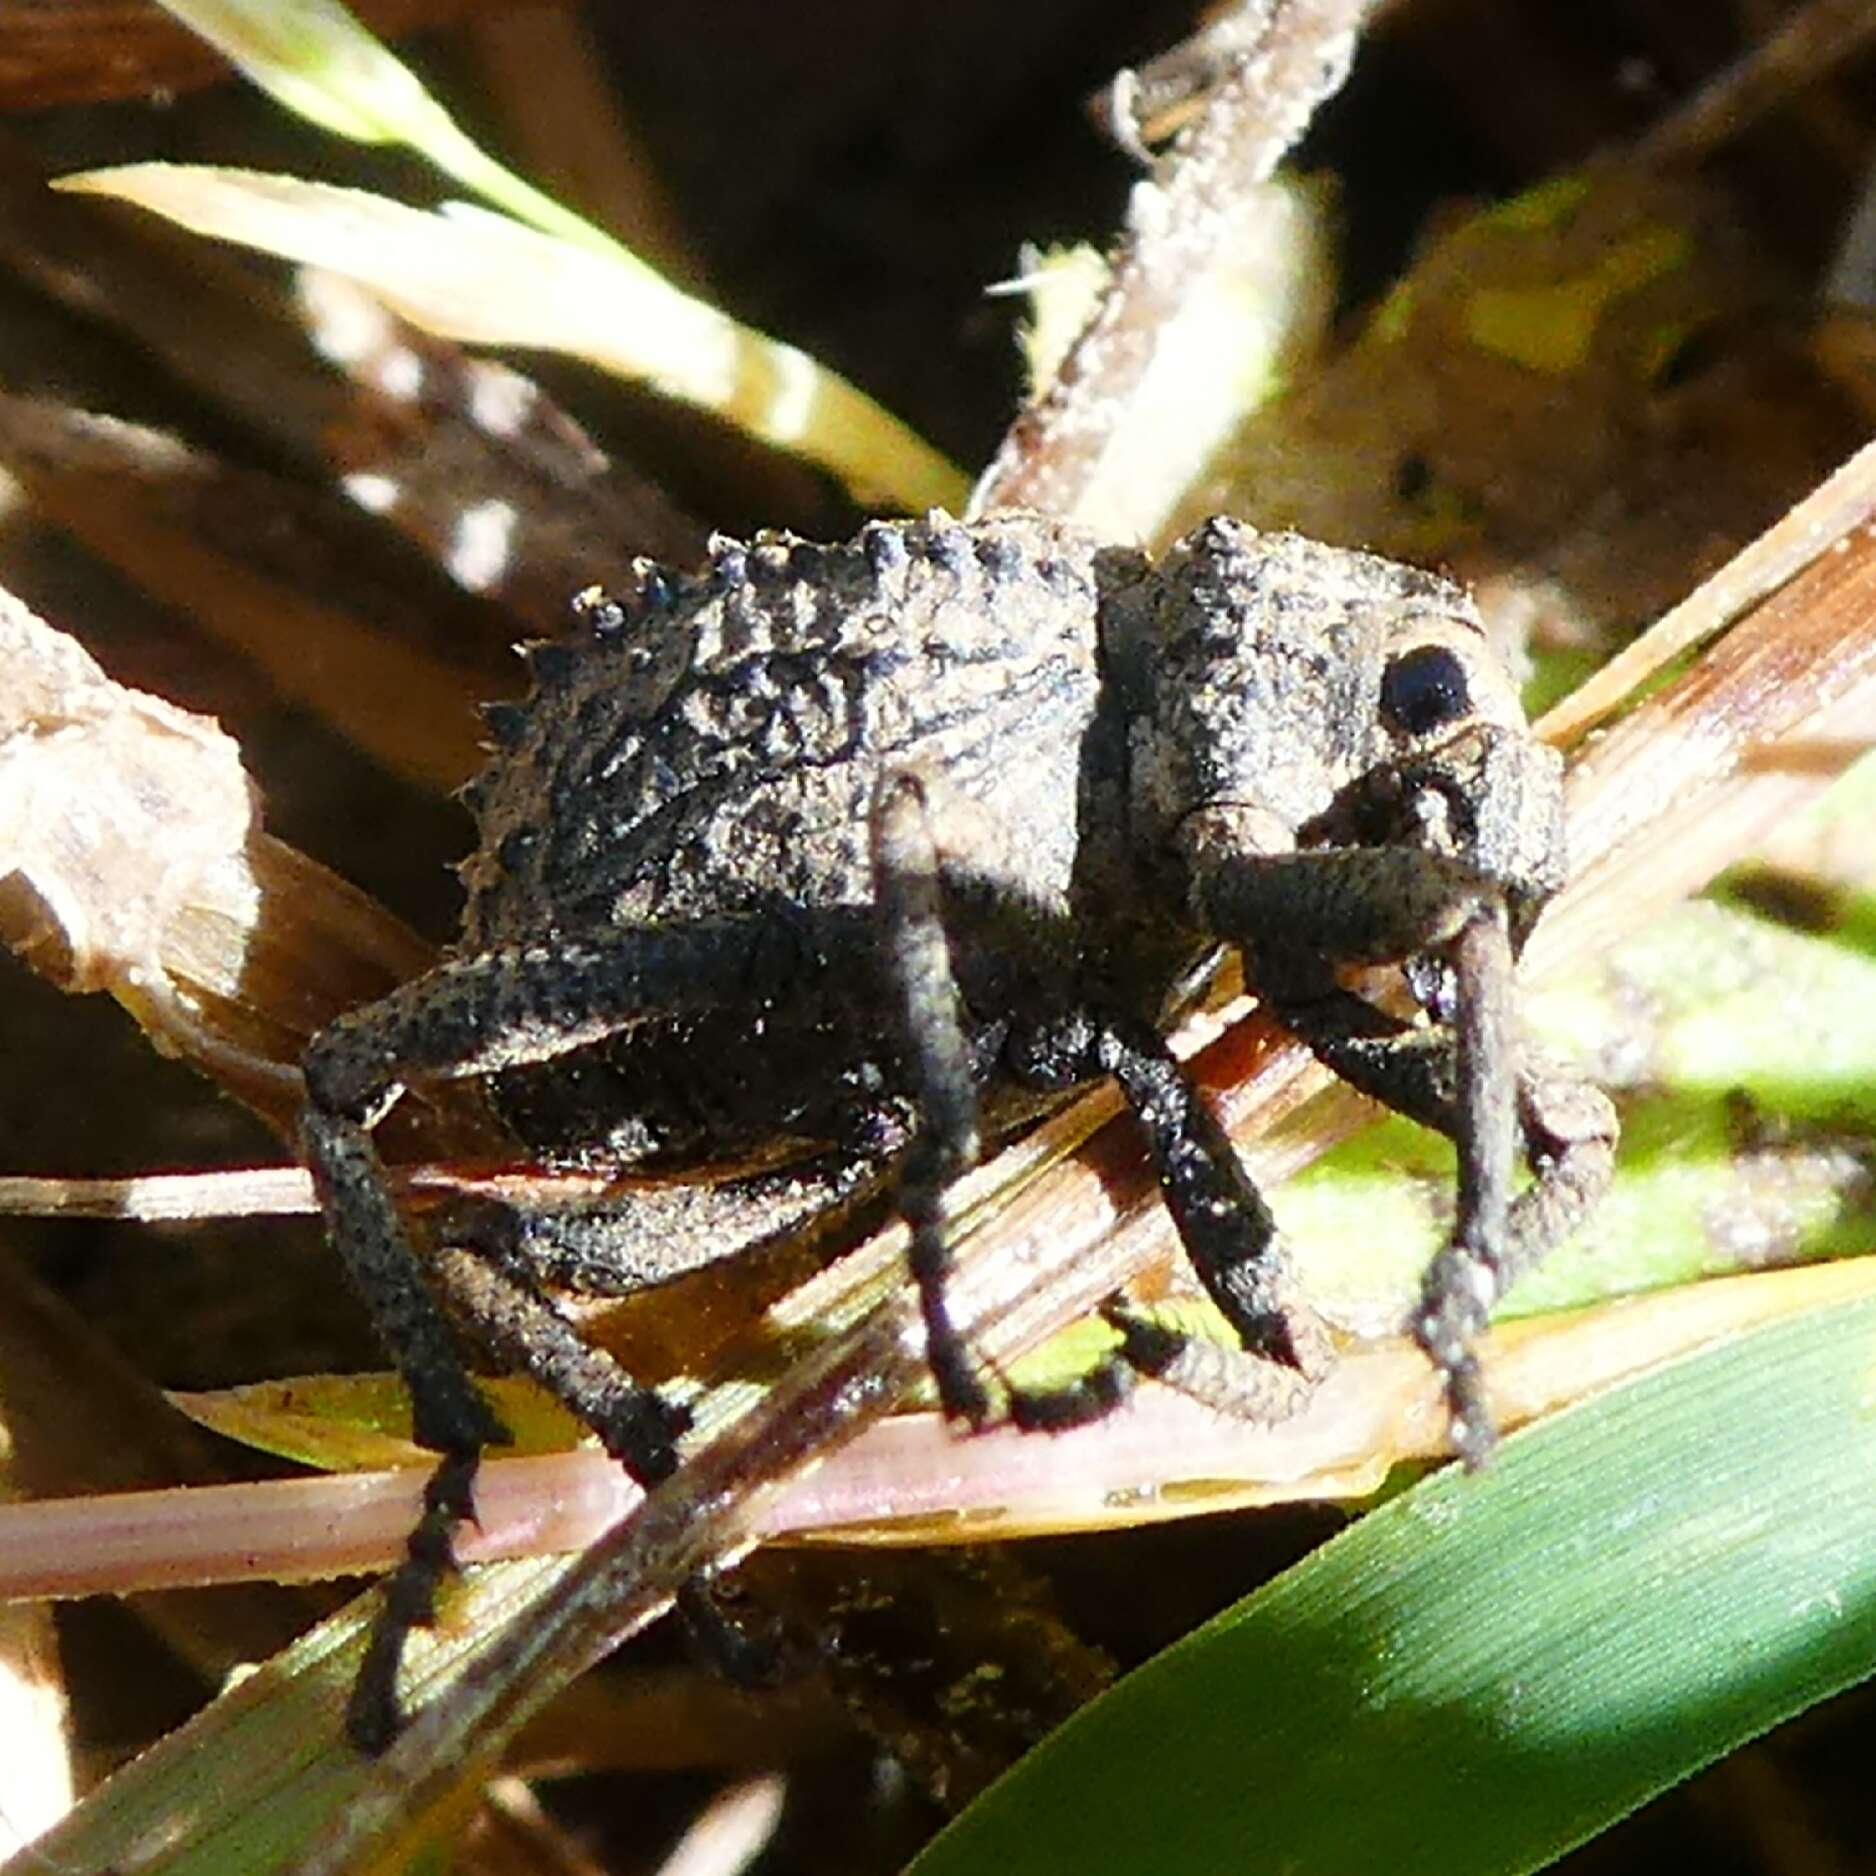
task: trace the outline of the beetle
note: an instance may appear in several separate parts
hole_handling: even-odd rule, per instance
[[[1106,1411],[1145,1370],[1233,1410],[1272,1415],[1296,1404],[1332,1359],[1323,1328],[1294,1297],[1269,1209],[1163,1040],[1207,955],[1235,947],[1249,988],[1342,1079],[1459,1143],[1459,1217],[1410,1325],[1441,1376],[1460,1452],[1476,1462],[1493,1437],[1471,1344],[1501,1289],[1585,1211],[1607,1177],[1615,1121],[1600,1095],[1527,1059],[1517,1040],[1509,964],[1563,875],[1560,759],[1529,734],[1513,684],[1464,591],[1434,573],[1216,517],[1160,558],[1022,513],[870,523],[851,543],[718,539],[697,575],[639,563],[622,597],[585,596],[574,635],[532,649],[533,697],[488,712],[497,754],[470,797],[479,823],[461,945],[430,972],[326,1028],[308,1048],[302,1140],[331,1236],[412,1393],[417,1439],[442,1454],[352,1701],[353,1736],[379,1747],[395,1728],[394,1673],[404,1634],[427,1619],[481,1450],[506,1434],[478,1392],[391,1202],[370,1133],[411,1080],[476,1076],[527,1149],[549,1164],[682,1167],[788,1143],[833,1193],[859,1169],[892,1167],[940,1402],[954,1421],[980,1428],[998,1404],[947,1305],[946,1187],[1038,1103],[1112,1076],[1138,1124],[1193,1268],[1242,1348],[1199,1343],[1112,1303],[1119,1349],[1080,1383],[1003,1402],[1020,1425],[1056,1429]],[[601,1208],[467,1238],[485,1273],[475,1328],[564,1398],[647,1486],[673,1470],[686,1415],[582,1342],[545,1284],[631,1287],[608,1257],[622,1222]],[[1415,1010],[1386,1007],[1351,972],[1398,962]],[[1518,1142],[1535,1177],[1512,1192]]]

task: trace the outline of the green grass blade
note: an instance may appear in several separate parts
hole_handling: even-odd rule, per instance
[[[409,69],[338,0],[161,0],[167,11],[212,43],[252,81],[293,112],[335,134],[364,143],[399,143],[425,156],[443,172],[521,220],[547,232],[638,266],[644,266],[605,234],[500,165],[475,145]]]
[[[292,181],[151,164],[121,168],[119,179],[140,178],[143,205],[203,232],[250,243],[292,259],[324,262],[380,288],[380,274],[327,250],[335,230],[295,228],[310,215],[339,224],[336,239],[384,232],[394,246],[408,242],[419,274],[488,261],[492,272],[469,296],[526,308],[535,287],[537,331],[525,317],[494,333],[467,332],[427,314],[422,295],[392,303],[426,329],[471,341],[562,349],[556,298],[589,305],[605,336],[567,350],[714,412],[763,440],[823,466],[865,503],[915,513],[931,505],[962,507],[970,483],[942,454],[863,392],[798,348],[740,324],[711,304],[681,292],[629,249],[501,165],[472,141],[414,74],[338,0],[161,0],[168,11],[209,41],[277,102],[330,132],[361,142],[402,144],[504,213],[474,221],[459,209],[455,224],[364,195]],[[220,173],[226,194],[254,193],[274,205],[273,232],[264,234],[249,208],[242,231],[176,211],[182,201],[200,202]],[[108,177],[89,186],[110,193]]]
[[[1382,1509],[1096,1702],[967,1813],[916,1863],[917,1876],[1107,1870],[1433,1873],[1532,1871],[1740,1743],[1876,1669],[1876,1301],[1828,1307],[1709,1348],[1509,1440],[1486,1474],[1441,1473]]]

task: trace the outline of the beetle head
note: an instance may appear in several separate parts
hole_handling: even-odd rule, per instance
[[[1107,623],[1104,648],[1127,708],[1129,817],[1137,854],[1159,868],[1201,843],[1260,854],[1321,845],[1405,845],[1440,850],[1505,888],[1518,929],[1559,882],[1561,780],[1556,754],[1531,740],[1514,686],[1465,591],[1441,577],[1370,555],[1214,518],[1170,549],[1155,578],[1130,589]]]

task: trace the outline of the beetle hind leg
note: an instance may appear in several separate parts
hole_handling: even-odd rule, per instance
[[[303,1144],[338,1246],[359,1292],[367,1297],[410,1389],[415,1439],[442,1455],[425,1488],[420,1516],[406,1539],[406,1555],[389,1580],[347,1708],[347,1735],[372,1756],[387,1748],[398,1729],[397,1672],[409,1633],[433,1623],[437,1590],[453,1566],[452,1532],[473,1514],[473,1480],[484,1447],[508,1443],[509,1432],[473,1385],[455,1337],[410,1258],[365,1122],[316,1104],[303,1117]]]
[[[678,1461],[677,1442],[692,1424],[689,1410],[636,1380],[606,1349],[590,1344],[571,1320],[540,1290],[472,1245],[453,1245],[433,1260],[440,1284],[453,1307],[474,1324],[493,1356],[525,1373],[597,1434],[608,1452],[642,1486],[649,1488],[675,1472]]]
[[[647,1009],[715,1007],[744,995],[763,964],[762,931],[751,923],[726,920],[685,929],[615,929],[568,939],[557,948],[507,946],[452,960],[328,1026],[307,1049],[301,1137],[329,1234],[411,1394],[415,1439],[442,1454],[402,1562],[388,1586],[347,1717],[352,1738],[365,1752],[382,1752],[398,1726],[397,1669],[410,1631],[431,1624],[438,1585],[453,1566],[451,1531],[473,1513],[472,1480],[483,1447],[507,1442],[507,1430],[476,1389],[454,1332],[405,1236],[370,1132],[415,1077],[463,1077],[557,1056],[626,1027]],[[621,1418],[614,1432],[650,1470],[665,1463],[650,1428],[627,1431]]]

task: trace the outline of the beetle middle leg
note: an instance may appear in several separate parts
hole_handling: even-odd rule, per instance
[[[916,1132],[900,1166],[899,1206],[910,1233],[909,1264],[919,1292],[927,1339],[927,1356],[945,1413],[980,1429],[989,1419],[990,1401],[964,1339],[950,1318],[945,1289],[952,1258],[943,1198],[949,1183],[976,1163],[981,1145],[976,1075],[945,927],[939,856],[923,779],[902,771],[883,777],[872,808],[870,834],[876,907],[881,922],[887,972],[898,994],[917,1118]]]
[[[1295,1291],[1271,1213],[1224,1131],[1157,1031],[1136,1018],[1084,1008],[1018,1033],[1008,1052],[1012,1070],[1031,1087],[1064,1089],[1112,1075],[1143,1133],[1166,1205],[1197,1276],[1239,1339],[1236,1350],[1164,1326],[1113,1301],[1103,1312],[1121,1335],[1120,1348],[1105,1368],[1064,1390],[1017,1397],[1012,1412],[1021,1424],[1057,1428],[1098,1417],[1123,1391],[1127,1369],[1146,1373],[1235,1416],[1262,1422],[1280,1421],[1302,1405],[1333,1359],[1326,1328]]]
[[[887,1167],[905,1135],[895,1116],[885,1115],[849,1144],[753,1170],[738,1166],[687,1168],[675,1175],[635,1167],[598,1186],[559,1189],[551,1172],[515,1191],[492,1185],[469,1186],[444,1198],[433,1234],[441,1241],[464,1245],[528,1282],[590,1298],[632,1296],[719,1264],[746,1261],[781,1243],[806,1252],[847,1240],[860,1222],[882,1207],[890,1184]]]
[[[1123,1337],[1117,1355],[1064,1389],[1011,1391],[1008,1411],[1019,1425],[1052,1431],[1099,1418],[1124,1398],[1130,1371],[1149,1372],[1245,1417],[1277,1420],[1296,1408],[1329,1363],[1326,1330],[1290,1290],[1268,1209],[1212,1115],[1150,1024],[1122,1015],[1074,1007],[1055,1018],[1017,1025],[1003,1053],[1003,1067],[1037,1091],[1066,1091],[1113,1075],[1145,1133],[1165,1199],[1200,1279],[1239,1337],[1244,1354],[1195,1341],[1112,1304],[1107,1313]],[[910,1260],[925,1317],[929,1359],[946,1413],[981,1427],[991,1407],[966,1343],[950,1319],[944,1290],[952,1255],[941,1204],[945,1185],[976,1161],[978,1149],[977,1070],[963,1022],[946,929],[939,828],[948,828],[942,786],[909,774],[888,775],[876,798],[872,826],[876,894],[890,972],[899,992],[921,1125],[902,1170],[900,1206],[911,1232]],[[958,829],[958,845],[971,846],[971,834]]]
[[[672,1468],[666,1459],[692,1421],[688,1411],[635,1380],[608,1350],[592,1344],[544,1292],[498,1261],[469,1246],[453,1244],[436,1252],[431,1261],[439,1286],[454,1310],[473,1324],[494,1358],[526,1374],[598,1434],[607,1452],[643,1484],[646,1471],[662,1477]]]

